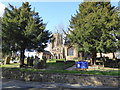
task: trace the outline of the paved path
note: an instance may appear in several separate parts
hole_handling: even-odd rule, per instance
[[[76,69],[76,65],[73,65],[73,66],[66,69],[67,70],[75,70]]]
[[[75,89],[82,88],[100,88],[98,89],[102,88],[106,89],[107,88],[112,88],[114,90],[119,90],[116,88],[110,87],[106,87],[98,86],[100,87],[88,86],[82,86],[78,84],[72,84],[58,83],[43,83],[39,82],[27,81],[28,82],[24,81],[15,80],[7,79],[2,79],[2,87],[3,89],[2,90],[6,89],[4,88],[29,88],[29,90],[33,90],[35,88],[77,88]],[[13,90],[15,89],[11,89]]]
[[[99,67],[93,66],[88,66],[88,69],[86,70],[101,70],[97,68]],[[66,69],[67,70],[76,70],[76,65],[73,65],[73,66]],[[111,68],[105,67],[100,69],[104,70],[106,69],[109,70],[107,69],[114,70],[118,70],[118,68]]]
[[[67,70],[76,70],[76,65],[73,65],[73,66],[66,69]],[[88,66],[88,70],[94,70],[98,68],[96,67],[94,67]]]

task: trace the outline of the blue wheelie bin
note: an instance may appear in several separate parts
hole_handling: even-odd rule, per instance
[[[80,61],[76,62],[76,69],[88,69],[88,62],[86,61]]]

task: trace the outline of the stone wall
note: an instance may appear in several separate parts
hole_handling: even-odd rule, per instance
[[[73,59],[78,58],[78,51],[77,51],[75,47],[74,49],[74,55],[72,56],[68,56],[68,50],[69,46],[65,45],[67,46],[64,46],[65,50],[65,54],[66,60],[75,60]]]
[[[113,86],[118,87],[119,85],[119,80],[120,76],[110,76],[94,75],[89,75],[73,74],[65,74],[51,73],[35,72],[21,71],[10,69],[2,69],[2,77],[4,78],[15,79],[19,80],[32,81],[47,82],[64,83],[79,84],[85,86],[89,86],[87,85],[94,86]]]

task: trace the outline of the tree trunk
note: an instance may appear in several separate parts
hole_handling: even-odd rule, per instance
[[[113,59],[115,59],[115,53],[113,51]]]
[[[79,52],[78,57],[80,57],[81,60],[83,58],[82,55],[83,52]]]
[[[20,54],[20,67],[23,67],[24,63],[24,60],[25,56],[24,55],[25,49],[21,49]]]
[[[96,65],[96,52],[92,52],[92,65]]]
[[[102,52],[100,52],[100,58],[102,58]]]

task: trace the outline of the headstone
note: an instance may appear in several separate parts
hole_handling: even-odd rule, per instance
[[[7,56],[5,60],[5,64],[10,64],[11,57],[9,56]]]
[[[34,58],[33,55],[30,59],[30,66],[33,66],[33,62]]]
[[[27,66],[30,66],[30,57],[27,57]]]
[[[34,66],[35,69],[39,69],[39,59],[36,55],[35,57]]]

